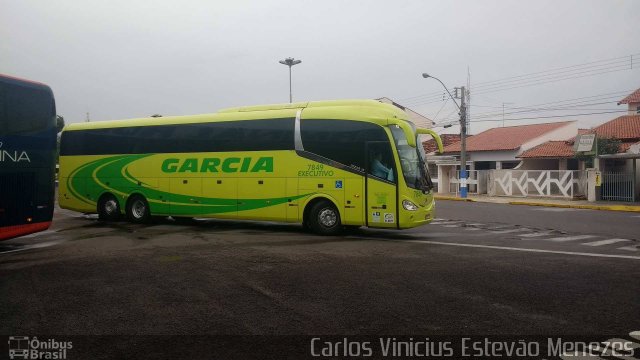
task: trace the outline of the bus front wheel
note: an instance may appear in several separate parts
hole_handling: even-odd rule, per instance
[[[130,221],[136,223],[148,223],[151,217],[149,207],[147,200],[142,196],[138,195],[134,195],[128,200],[126,210],[127,216]]]
[[[336,207],[330,201],[321,201],[312,206],[309,214],[308,223],[309,228],[316,233],[323,235],[334,235],[339,233],[342,229],[340,215]]]
[[[97,209],[100,220],[107,221],[115,221],[119,219],[120,215],[120,208],[118,200],[111,194],[104,194],[98,202]]]

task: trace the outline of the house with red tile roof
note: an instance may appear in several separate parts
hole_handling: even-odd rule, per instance
[[[519,155],[528,150],[550,141],[562,141],[575,137],[578,131],[576,121],[566,121],[562,122],[546,123],[493,128],[468,138],[466,144],[468,167],[472,170],[505,169],[517,168],[521,162]],[[460,142],[445,146],[443,154],[458,156],[460,152]]]
[[[593,129],[593,132],[597,134],[598,137],[619,139],[621,142],[619,153],[623,153],[628,151],[630,147],[640,141],[640,114],[636,115],[624,115],[603,124]]]
[[[467,138],[466,144],[467,160],[466,169],[471,170],[470,174],[469,191],[481,193],[486,193],[486,181],[476,178],[486,173],[481,170],[506,169],[515,169],[520,167],[523,162],[518,156],[524,152],[548,141],[562,141],[574,137],[578,132],[576,121],[565,121],[563,122],[545,123],[493,128]],[[455,182],[457,177],[453,172],[460,169],[460,141],[444,146],[443,155],[429,157],[430,168],[437,165],[437,173],[438,193],[448,193],[457,187]],[[556,165],[550,170],[558,170],[558,166]],[[432,174],[436,172],[430,169]]]
[[[578,135],[590,133],[594,133],[600,138],[608,138],[620,140],[620,144],[618,153],[623,154],[635,149],[634,146],[640,146],[640,115],[624,115],[591,129],[579,129]],[[571,159],[575,157],[574,145],[575,139],[571,138],[563,141],[550,141],[530,149],[517,156],[528,164],[527,169],[534,168],[532,160],[565,159]]]
[[[460,134],[440,134],[441,139],[444,147],[446,147],[454,143],[460,142]],[[437,144],[433,138],[429,138],[428,140],[423,142],[422,145],[427,155],[434,155],[437,149]]]
[[[620,188],[625,186],[633,190],[631,195],[631,190],[627,190],[624,194],[613,194],[613,197],[607,198],[603,195],[603,199],[610,200],[638,201],[640,198],[640,114],[635,115],[624,115],[603,124],[593,129],[598,137],[616,138],[620,140],[620,146],[617,154],[609,154],[599,155],[595,165],[603,174],[603,188],[606,186],[608,174],[616,174],[610,179],[613,181],[611,190],[620,191]]]
[[[620,101],[619,100],[618,105],[625,104],[629,105],[628,106],[628,115],[631,115],[640,114],[640,88],[635,91]]]
[[[574,146],[577,136],[573,136],[565,140],[559,140],[549,141],[532,148],[521,153],[518,157],[523,160],[522,164],[519,168],[525,170],[545,170],[549,169],[558,170],[584,170],[585,167],[584,162],[576,159],[576,154],[574,150]],[[583,135],[591,132],[591,129],[578,129],[577,135]]]

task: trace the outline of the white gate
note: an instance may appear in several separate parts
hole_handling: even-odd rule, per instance
[[[601,194],[602,200],[631,202],[635,201],[634,191],[635,187],[635,173],[602,173],[602,177]]]
[[[535,197],[553,197],[572,198],[586,195],[586,172],[582,171],[562,170],[491,170],[489,176],[489,195],[496,196]]]
[[[486,188],[487,170],[467,170],[467,187],[468,193],[473,194],[482,194],[486,193]],[[460,190],[459,182],[460,176],[460,170],[451,170],[449,173],[449,192],[458,194]]]

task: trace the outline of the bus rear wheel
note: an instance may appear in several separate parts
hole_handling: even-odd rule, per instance
[[[340,215],[336,207],[329,201],[324,200],[317,203],[311,208],[307,222],[310,229],[317,234],[326,235],[337,235],[342,229]]]
[[[148,223],[151,219],[149,207],[147,200],[143,196],[139,195],[134,195],[130,197],[127,203],[126,210],[127,216],[130,221],[134,223]]]
[[[119,219],[120,215],[120,208],[119,203],[115,196],[111,194],[105,194],[99,199],[97,206],[97,210],[100,220],[107,221],[115,221]]]

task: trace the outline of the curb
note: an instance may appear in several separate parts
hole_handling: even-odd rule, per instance
[[[640,206],[614,205],[582,205],[547,203],[532,202],[520,201],[511,201],[507,204],[516,205],[539,206],[547,207],[568,208],[599,210],[617,211],[632,212],[640,212]]]
[[[434,196],[434,199],[439,200],[459,201],[470,202],[477,202],[477,200],[469,198],[463,198],[447,196]]]

